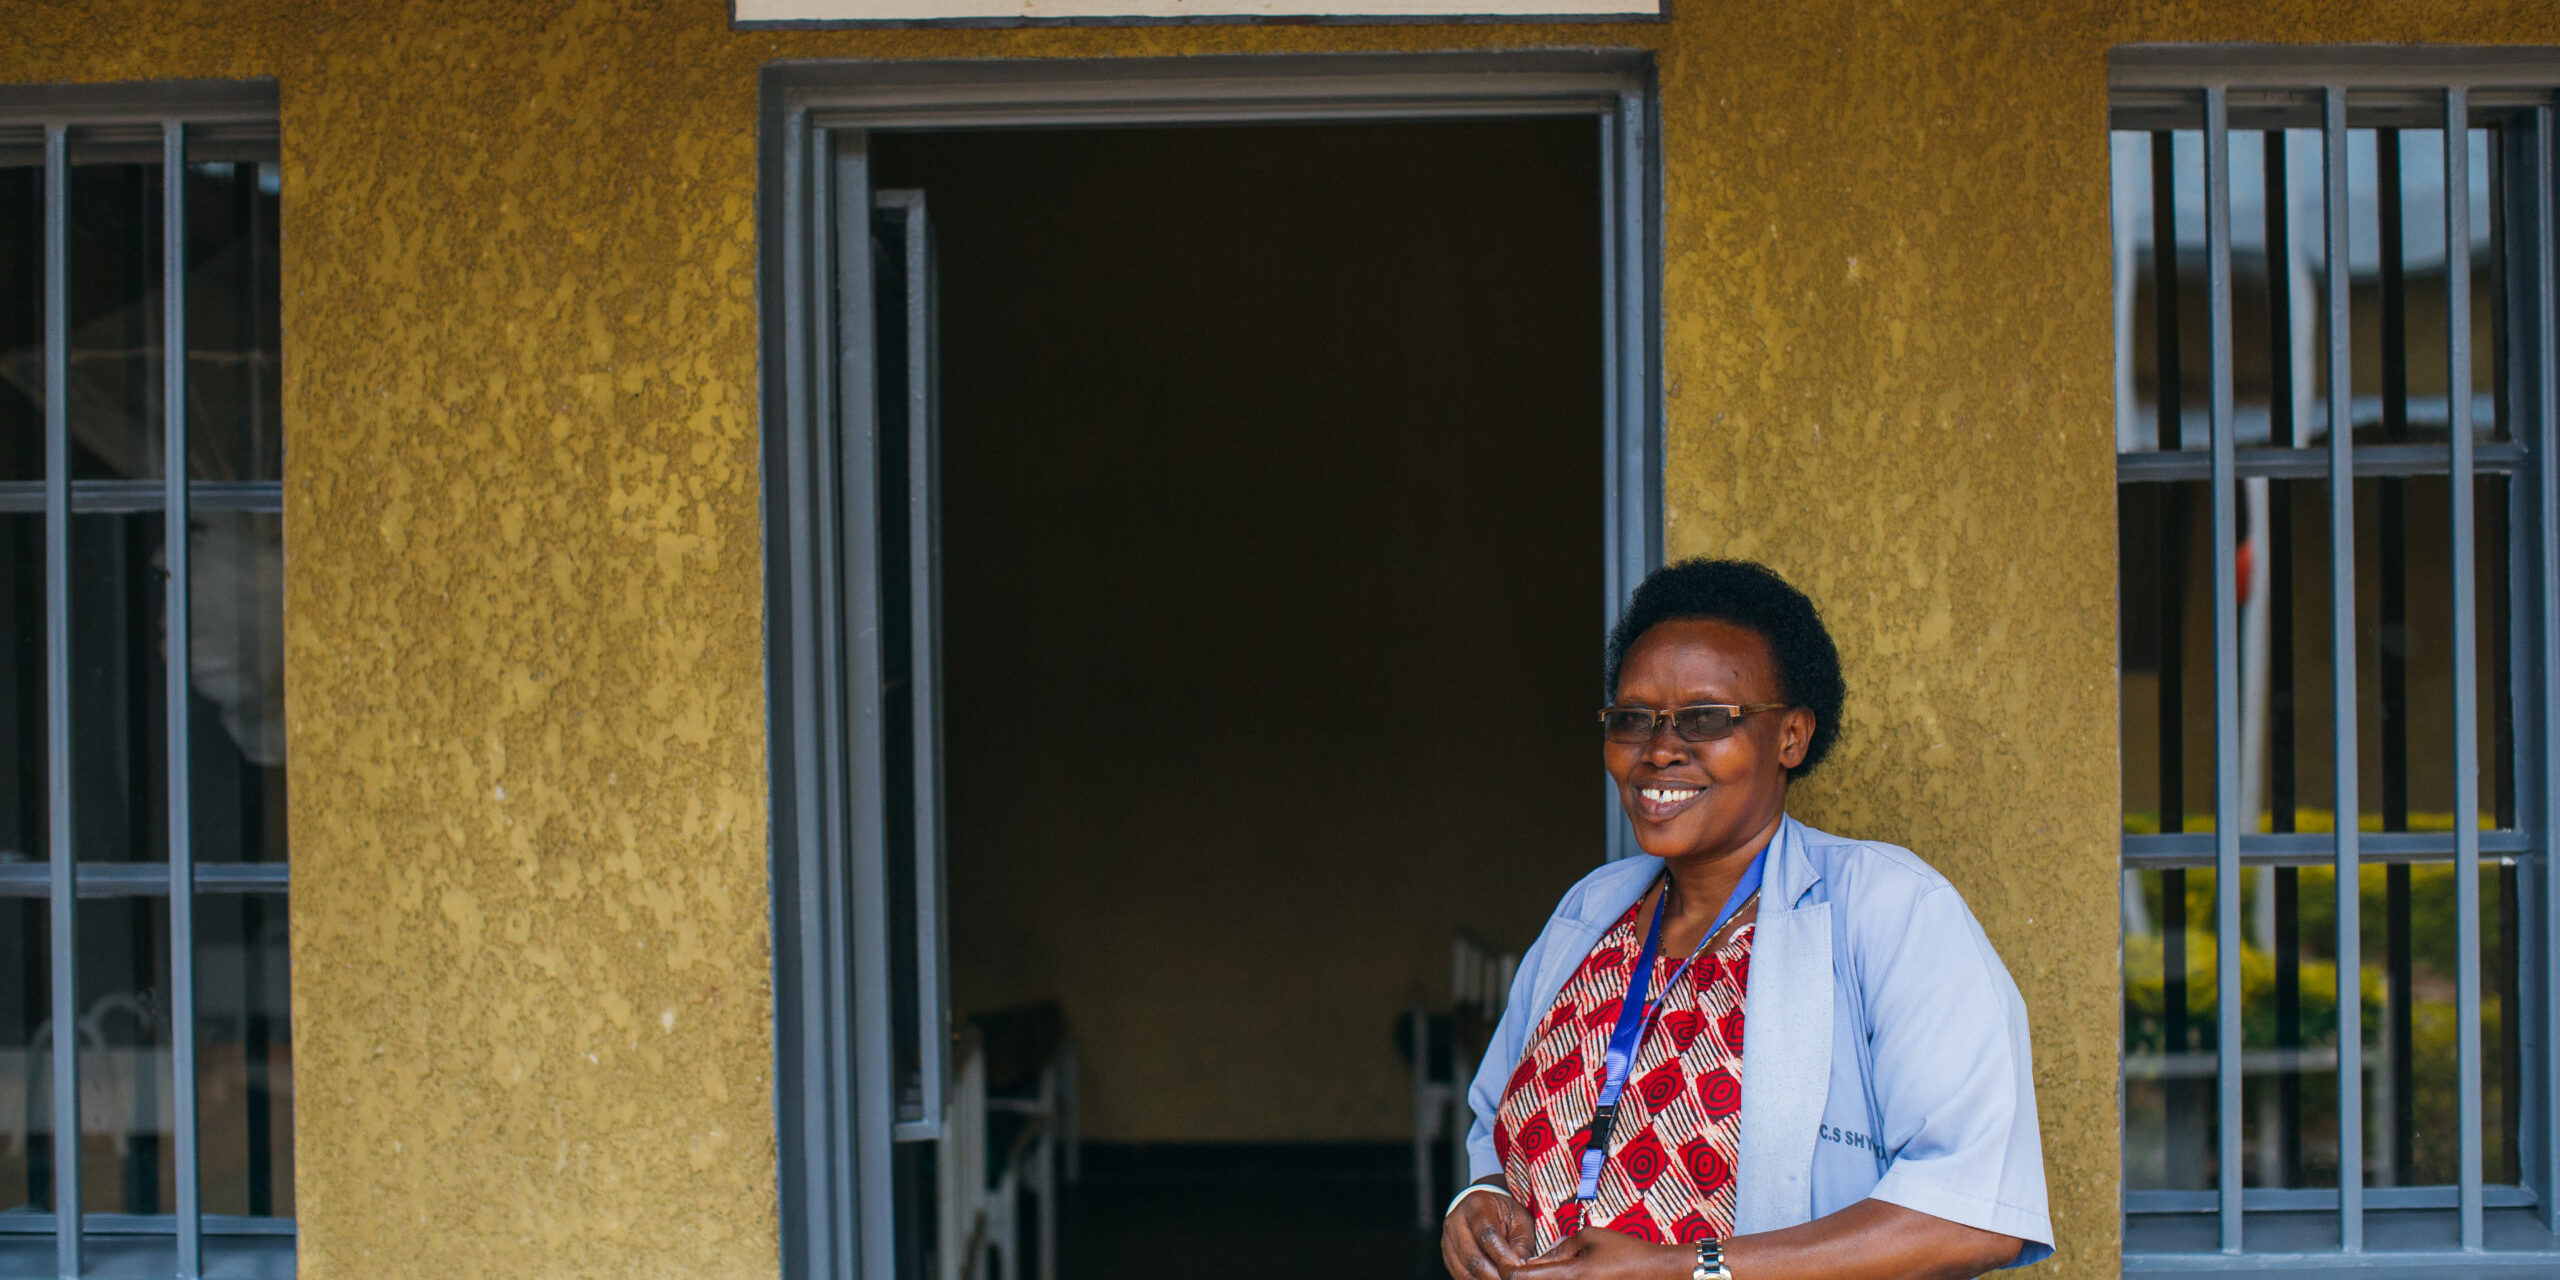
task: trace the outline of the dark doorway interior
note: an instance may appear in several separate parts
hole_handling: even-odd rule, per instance
[[[1067,1201],[1061,1271],[1071,1277],[1436,1274],[1430,1237],[1412,1225],[1410,1075],[1392,1028],[1404,1009],[1447,1005],[1453,931],[1510,951],[1526,945],[1560,888],[1603,857],[1593,725],[1603,607],[1601,219],[1596,125],[1583,120],[874,135],[875,186],[924,190],[940,238],[949,894],[956,1015],[1055,1003],[1081,1048],[1086,1176]]]

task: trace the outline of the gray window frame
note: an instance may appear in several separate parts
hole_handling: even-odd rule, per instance
[[[0,511],[44,513],[49,861],[0,865],[0,897],[42,897],[49,902],[52,1017],[58,1027],[77,1009],[79,944],[76,902],[80,898],[164,896],[169,898],[174,1214],[82,1213],[79,1088],[53,1088],[52,1153],[56,1212],[0,1218],[0,1240],[52,1235],[55,1275],[81,1276],[91,1264],[172,1269],[181,1280],[197,1280],[211,1262],[227,1272],[264,1277],[294,1274],[296,1225],[292,1219],[205,1214],[200,1205],[196,1073],[195,897],[205,892],[288,895],[287,863],[197,864],[191,844],[190,811],[189,626],[166,627],[168,844],[166,863],[75,862],[70,741],[70,517],[75,513],[164,511],[164,617],[190,618],[189,540],[165,532],[186,529],[190,510],[281,513],[279,482],[189,482],[187,466],[185,295],[186,168],[190,139],[271,140],[280,126],[278,84],[269,80],[0,87],[0,130],[40,134],[44,175],[44,481],[0,483]],[[70,477],[68,207],[72,130],[89,142],[157,152],[163,172],[163,480],[74,480]],[[56,1035],[52,1049],[52,1080],[78,1080],[78,1037]]]
[[[776,64],[763,80],[759,287],[763,324],[762,409],[777,1095],[783,1274],[795,1279],[893,1276],[889,1147],[896,1130],[882,999],[889,980],[884,906],[855,891],[878,877],[883,856],[877,665],[849,639],[871,634],[880,613],[877,584],[839,568],[868,554],[874,481],[869,451],[837,447],[874,429],[867,395],[839,395],[839,352],[868,349],[858,306],[840,334],[827,295],[838,151],[876,129],[1245,123],[1581,116],[1595,121],[1603,153],[1603,269],[1608,291],[1605,398],[1606,600],[1595,601],[1603,628],[1662,554],[1661,193],[1655,77],[1649,52],[1612,50],[1401,55],[1267,55],[1195,58]],[[1613,849],[1624,836],[1610,799]]]
[[[2560,1059],[2549,1043],[2560,1014],[2551,938],[2560,919],[2560,877],[2551,873],[2551,807],[2560,794],[2560,696],[2560,593],[2550,582],[2560,558],[2560,363],[2556,341],[2554,113],[2560,54],[2543,48],[2303,48],[2236,46],[2127,46],[2110,54],[2111,128],[2203,130],[2212,365],[2209,451],[2119,456],[2119,485],[2166,480],[2210,480],[2214,569],[2216,812],[2212,834],[2124,835],[2122,868],[2214,867],[2218,885],[2237,885],[2243,866],[2330,865],[2337,871],[2338,972],[2360,969],[2358,869],[2395,861],[2449,861],[2456,869],[2458,926],[2473,945],[2458,947],[2459,1181],[2452,1187],[2371,1188],[2345,1175],[2338,1190],[2247,1188],[2233,1175],[2212,1192],[2127,1191],[2126,1214],[2212,1212],[2220,1239],[2213,1253],[2126,1254],[2127,1272],[2458,1268],[2560,1265],[2560,1252],[2486,1248],[2486,1210],[2530,1207],[2551,1232],[2560,1182]],[[2357,661],[2353,503],[2330,502],[2336,831],[2331,834],[2261,835],[2244,826],[2240,786],[2236,480],[2250,476],[2329,479],[2332,491],[2373,475],[2511,476],[2510,609],[2516,829],[2491,833],[2459,820],[2450,833],[2363,834],[2357,828]],[[2334,244],[2346,238],[2345,164],[2351,96],[2356,109],[2407,113],[2413,123],[2460,131],[2484,108],[2507,112],[2509,359],[2514,442],[2475,442],[2471,428],[2470,242],[2449,236],[2449,443],[2358,447],[2348,424],[2351,361],[2346,254],[2326,254],[2329,431],[2325,448],[2245,450],[2235,448],[2228,128],[2235,108],[2265,121],[2290,111],[2321,130],[2327,193],[2324,231]],[[2521,1029],[2520,1186],[2483,1184],[2479,870],[2484,856],[2514,859],[2519,871]],[[2479,811],[2477,614],[2472,485],[2450,484],[2456,815]],[[2241,965],[2217,964],[2216,1146],[2225,1172],[2241,1169]],[[2342,982],[2339,997],[2340,1169],[2364,1167],[2360,992]],[[2393,1209],[2450,1210],[2459,1242],[2452,1250],[2404,1251],[2368,1246],[2367,1212]],[[2250,1212],[2335,1208],[2338,1232],[2335,1252],[2254,1245],[2245,1229]],[[2446,146],[2446,226],[2469,226],[2468,147]],[[2240,955],[2240,895],[2217,894],[2216,954]]]

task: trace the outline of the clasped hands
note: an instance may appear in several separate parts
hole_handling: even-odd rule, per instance
[[[1622,1233],[1588,1226],[1545,1252],[1533,1256],[1535,1232],[1527,1211],[1507,1194],[1482,1193],[1465,1196],[1444,1220],[1442,1244],[1443,1263],[1454,1280],[1679,1280],[1689,1276],[1696,1252],[1688,1246],[1653,1244]]]

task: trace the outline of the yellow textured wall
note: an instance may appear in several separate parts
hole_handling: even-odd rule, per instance
[[[1660,51],[1666,147],[1670,546],[1764,556],[1815,589],[1844,639],[1860,719],[1805,808],[1836,827],[1908,840],[1960,881],[2015,970],[2033,1011],[2063,1273],[2111,1273],[2116,1242],[2115,989],[2112,919],[2116,805],[2104,50],[2137,40],[2560,41],[2560,14],[2539,4],[2061,3],[1997,11],[1963,0],[1862,4],[1678,0],[1673,24],[1619,27],[1246,27],[862,33],[732,33],[724,4],[285,3],[281,0],[22,0],[0,15],[0,82],[276,75],[284,108],[288,605],[301,1253],[306,1276],[764,1276],[775,1272],[753,280],[757,68],[773,58],[1153,54],[1615,44]]]

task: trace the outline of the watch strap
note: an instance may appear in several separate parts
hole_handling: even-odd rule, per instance
[[[1722,1241],[1713,1237],[1696,1242],[1696,1259],[1691,1280],[1734,1280],[1733,1274],[1723,1260]]]

